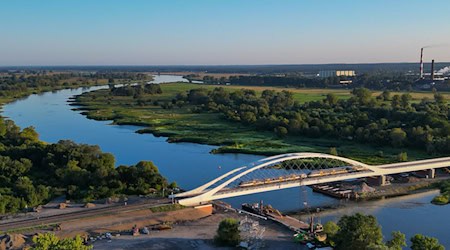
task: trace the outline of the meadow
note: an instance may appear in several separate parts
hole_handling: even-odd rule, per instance
[[[345,156],[368,163],[374,164],[395,162],[399,153],[406,152],[409,160],[425,158],[430,157],[424,151],[399,148],[394,148],[390,146],[377,147],[346,140],[344,141],[327,138],[314,138],[299,136],[289,136],[285,138],[279,138],[273,132],[257,130],[255,127],[244,125],[226,120],[219,113],[195,113],[190,105],[179,107],[175,105],[169,109],[162,108],[161,103],[170,103],[178,93],[197,88],[213,89],[218,85],[205,85],[182,83],[161,84],[162,94],[139,96],[140,103],[132,96],[111,96],[108,90],[100,90],[83,94],[77,97],[76,102],[82,106],[83,113],[90,119],[101,120],[113,120],[113,124],[129,124],[143,126],[137,133],[151,133],[155,135],[168,137],[168,142],[191,142],[219,146],[212,153],[244,153],[266,155],[271,155],[290,152],[304,152],[308,151],[329,153],[331,148],[336,148],[339,155]],[[258,94],[267,89],[273,89],[277,91],[288,90],[294,93],[295,100],[301,103],[324,99],[328,93],[333,93],[340,99],[346,99],[351,97],[350,90],[340,89],[303,89],[264,87],[222,86],[229,91],[245,88],[255,90]],[[432,99],[434,93],[416,92],[411,94],[416,103],[425,97]],[[374,92],[373,95],[378,95],[382,92]],[[444,97],[450,98],[447,92]]]

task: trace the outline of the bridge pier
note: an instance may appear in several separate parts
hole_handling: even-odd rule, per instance
[[[427,173],[428,178],[434,179],[435,177],[435,169],[429,169],[428,168]]]
[[[386,177],[385,175],[381,175],[377,177],[378,185],[381,186],[385,186],[387,184],[386,181]]]

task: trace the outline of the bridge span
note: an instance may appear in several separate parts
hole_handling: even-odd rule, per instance
[[[388,164],[378,165],[370,165],[346,158],[332,155],[317,153],[289,153],[265,158],[245,166],[234,169],[199,187],[189,191],[173,195],[181,205],[193,206],[214,200],[290,188],[353,179],[368,177],[379,177],[381,181],[385,180],[385,176],[387,175],[426,170],[428,170],[431,178],[433,178],[435,169],[450,166],[450,157],[438,158],[423,160]]]

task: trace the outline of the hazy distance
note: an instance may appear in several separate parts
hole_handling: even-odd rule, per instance
[[[384,1],[300,1],[296,0],[274,1],[257,0],[249,1],[135,1],[131,2],[119,1],[30,1],[3,1],[0,11],[0,66],[25,65],[199,65],[278,64],[357,63],[398,62],[417,62],[419,55],[419,49],[424,46],[438,44],[442,46],[426,49],[424,58],[427,62],[433,58],[438,62],[450,61],[450,32],[446,32],[450,17],[450,0],[424,1],[412,0]]]

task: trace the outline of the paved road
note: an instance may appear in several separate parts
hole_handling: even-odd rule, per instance
[[[8,231],[32,227],[35,227],[43,225],[56,224],[67,221],[83,218],[104,215],[110,215],[129,211],[133,211],[140,210],[167,204],[171,204],[169,199],[153,199],[151,200],[147,200],[132,204],[126,205],[126,206],[122,204],[118,205],[114,205],[102,208],[95,208],[74,212],[57,215],[53,215],[37,218],[26,219],[18,221],[3,223],[0,220],[0,232],[4,231]]]

